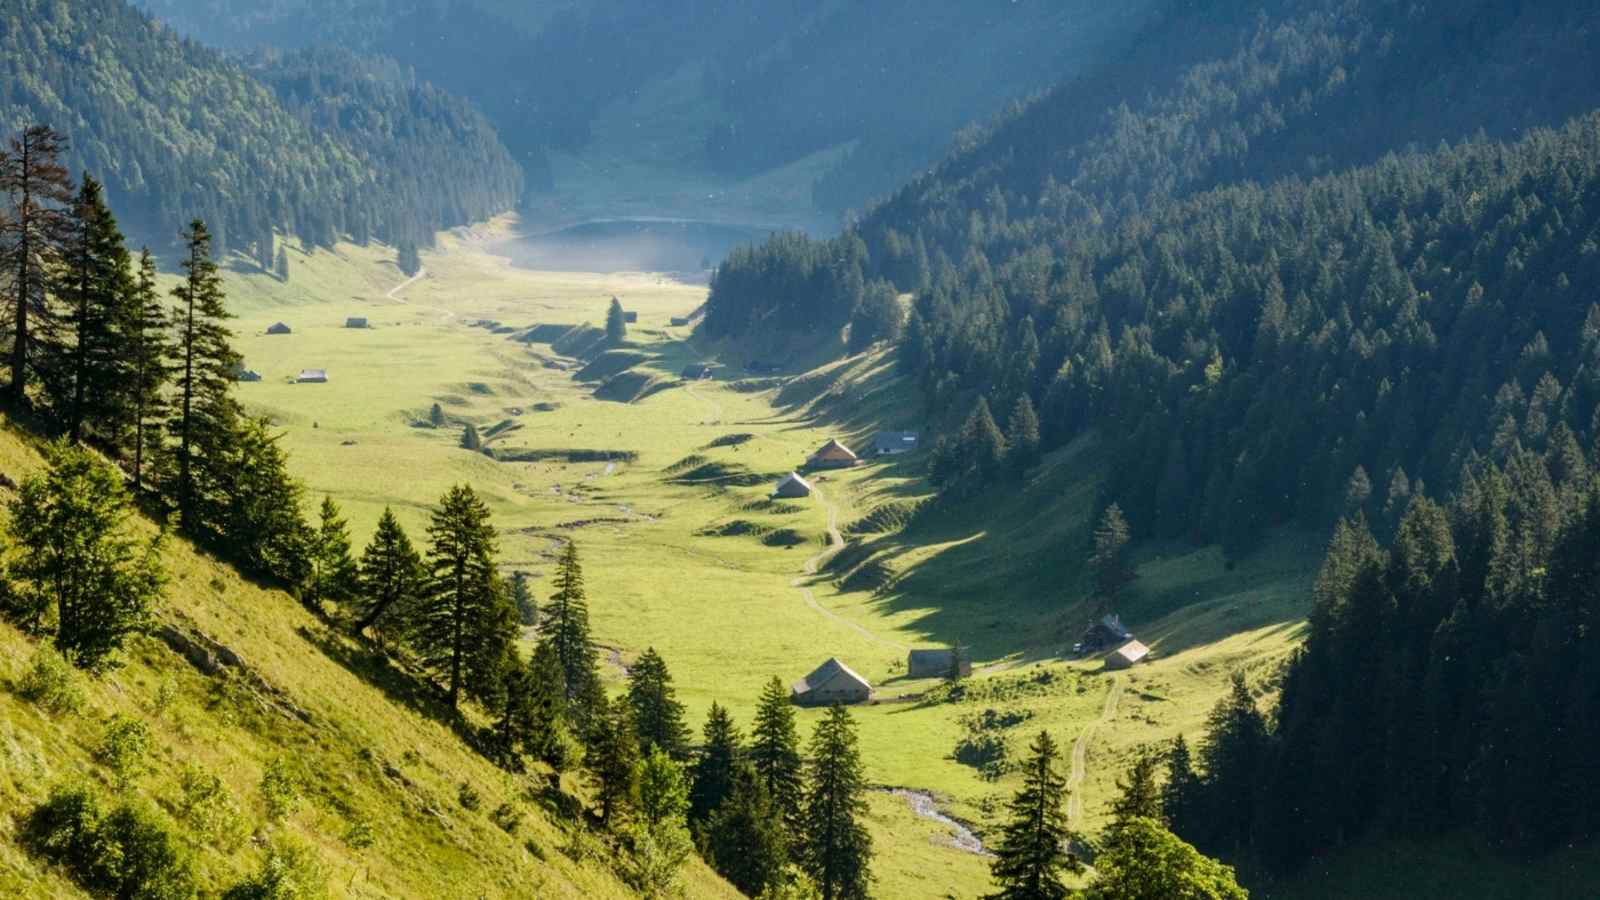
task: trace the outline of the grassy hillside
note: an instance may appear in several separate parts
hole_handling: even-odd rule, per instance
[[[207,675],[156,637],[139,638],[126,656],[128,665],[100,679],[80,679],[88,698],[80,712],[51,714],[22,698],[17,689],[37,645],[9,626],[0,626],[0,834],[0,894],[17,897],[80,896],[71,882],[22,851],[16,842],[21,819],[57,783],[85,777],[109,794],[109,774],[92,756],[113,716],[139,718],[151,729],[150,772],[131,792],[171,812],[181,796],[180,777],[187,765],[220,777],[239,806],[240,838],[292,835],[314,848],[335,897],[632,897],[600,859],[569,859],[572,842],[553,812],[543,774],[513,778],[467,749],[436,702],[402,673],[386,669],[362,648],[327,630],[288,596],[241,579],[232,569],[174,540],[164,556],[172,577],[160,626],[222,645],[242,662]],[[201,888],[220,891],[260,866],[260,839],[219,846],[194,838]],[[268,825],[259,786],[266,765],[282,759],[302,784],[303,803],[282,825]],[[0,471],[17,481],[41,465],[36,441],[10,421],[0,422]],[[686,879],[691,896],[738,896],[704,867],[694,863]],[[514,834],[494,824],[489,813],[504,803],[522,819]],[[482,798],[477,809],[467,809],[459,800],[465,786]],[[355,834],[366,833],[373,843],[365,847]]]

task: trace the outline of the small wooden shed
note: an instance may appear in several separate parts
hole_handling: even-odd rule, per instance
[[[773,497],[788,498],[801,498],[808,497],[813,490],[810,484],[798,474],[792,472],[779,482],[773,493]]]
[[[835,658],[831,658],[805,677],[792,685],[792,699],[800,705],[831,705],[836,703],[847,704],[865,702],[871,698],[872,688],[868,681]]]
[[[833,469],[854,467],[860,461],[855,453],[836,439],[831,439],[808,458],[807,466],[814,469]]]
[[[279,321],[267,328],[266,333],[269,335],[286,335],[292,333],[292,329],[286,323]]]
[[[329,381],[328,375],[326,369],[303,369],[296,379],[297,383],[325,383]]]
[[[948,677],[954,667],[959,664],[959,677],[970,677],[972,669],[970,660],[967,654],[957,648],[936,648],[914,649],[908,653],[907,666],[907,676],[913,678]]]
[[[1146,659],[1150,650],[1143,644],[1137,640],[1130,640],[1108,653],[1104,658],[1105,669],[1116,670],[1128,669]]]
[[[688,326],[690,320],[686,317],[678,317],[670,317],[669,324],[674,327]]]
[[[365,317],[348,317],[344,327],[351,329],[365,329],[369,327],[368,319]]]

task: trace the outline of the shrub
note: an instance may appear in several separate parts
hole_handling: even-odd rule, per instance
[[[124,803],[102,818],[96,796],[83,785],[60,786],[25,819],[22,842],[29,850],[65,868],[77,882],[92,894],[147,900],[186,900],[196,894],[189,862],[161,815],[145,804]]]
[[[110,769],[119,790],[126,790],[148,770],[147,757],[149,753],[151,741],[149,729],[144,721],[120,715],[113,718],[94,753],[95,759]]]
[[[524,814],[509,803],[503,803],[490,813],[490,819],[495,825],[508,834],[513,835],[519,830]]]
[[[261,793],[266,806],[268,820],[275,823],[280,822],[293,812],[299,805],[301,797],[301,787],[300,780],[286,759],[279,757],[269,762],[264,771],[260,784]]]
[[[223,893],[222,900],[311,900],[327,896],[326,880],[319,859],[311,849],[295,841],[282,839],[270,845],[260,870],[254,875]]]
[[[661,822],[653,827],[641,822],[630,825],[623,833],[630,852],[618,855],[616,862],[619,875],[646,898],[657,898],[675,895],[681,891],[681,869],[695,849],[689,833],[680,820]]]
[[[474,813],[480,809],[482,801],[481,795],[468,783],[462,782],[458,789],[458,801],[463,808]]]
[[[362,817],[355,817],[350,820],[342,839],[346,845],[354,849],[366,849],[376,844],[376,834],[369,821]]]
[[[58,652],[48,647],[41,647],[32,655],[29,667],[18,683],[17,690],[22,697],[51,713],[76,712],[82,708],[86,696],[79,682],[79,676]]]
[[[247,830],[241,809],[219,777],[194,765],[186,765],[179,774],[180,795],[174,806],[179,821],[205,842],[211,843],[225,850],[235,850],[244,840]]]

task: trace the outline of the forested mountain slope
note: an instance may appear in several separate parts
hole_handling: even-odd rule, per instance
[[[814,192],[816,207],[832,212],[859,205],[937,159],[953,130],[1083,68],[1118,47],[1159,3],[1148,0],[1112,5],[1087,2],[999,4],[940,2],[754,4],[725,0],[666,5],[635,0],[577,0],[556,4],[517,4],[484,0],[345,0],[327,4],[292,0],[146,0],[145,7],[201,39],[227,47],[337,45],[393,56],[437,84],[472,99],[487,111],[537,186],[545,181],[545,147],[579,155],[614,154],[655,167],[663,179],[682,171],[735,180],[774,170],[830,148],[839,156],[824,166]],[[631,146],[594,146],[593,125],[606,109],[666,90],[675,102],[634,107],[636,135],[671,134],[666,151],[637,136]]]
[[[1178,18],[1142,46],[1152,60],[1173,51],[1152,82],[1125,81],[1121,67],[1063,86],[911,184],[836,242],[813,244],[791,237],[735,258],[717,274],[705,324],[711,334],[743,334],[767,320],[823,329],[853,320],[853,341],[898,335],[872,279],[919,292],[900,350],[937,412],[962,418],[980,393],[1001,416],[1024,396],[1038,413],[1046,448],[1096,427],[1118,443],[1122,460],[1108,488],[1142,533],[1223,540],[1237,552],[1270,525],[1297,518],[1316,525],[1357,507],[1392,525],[1411,493],[1448,490],[1472,454],[1503,457],[1514,444],[1594,440],[1595,312],[1581,286],[1594,276],[1596,120],[1502,144],[1492,139],[1374,161],[1385,148],[1479,130],[1504,136],[1584,109],[1580,90],[1546,90],[1558,73],[1595,65],[1600,53],[1583,37],[1600,19],[1594,4],[1442,5],[1287,0],[1206,24]],[[940,472],[952,487],[986,480],[956,444]],[[1207,45],[1227,48],[1203,63],[1180,63]],[[1083,104],[1108,111],[1085,118]]]
[[[0,128],[12,133],[34,123],[49,123],[69,138],[68,165],[100,177],[130,232],[160,247],[175,239],[181,225],[197,214],[212,224],[223,247],[250,249],[269,259],[272,231],[291,232],[326,246],[335,234],[417,239],[513,206],[521,193],[520,174],[486,121],[463,102],[401,76],[398,71],[327,56],[284,61],[274,76],[285,102],[237,65],[171,31],[122,0],[86,0],[72,3],[21,0],[0,17]],[[298,87],[310,78],[318,83],[314,104]],[[438,165],[444,153],[452,165]]]

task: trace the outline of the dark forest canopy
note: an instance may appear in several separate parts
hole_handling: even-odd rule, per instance
[[[1493,127],[1497,135],[1587,108],[1578,88],[1549,90],[1552,67],[1503,68],[1530,39],[1552,38],[1539,52],[1574,69],[1600,61],[1600,49],[1562,34],[1600,16],[1593,4],[1453,4],[1447,9],[1415,4],[1283,0],[1229,18],[1172,19],[1147,42],[1149,81],[1123,81],[1118,68],[1071,84],[990,128],[836,240],[815,243],[790,236],[733,257],[717,273],[704,327],[714,335],[737,334],[773,321],[835,330],[854,315],[853,287],[879,276],[919,294],[899,348],[905,369],[917,377],[936,413],[960,422],[978,394],[1006,410],[1025,392],[1037,409],[1047,449],[1095,427],[1116,445],[1121,464],[1107,489],[1146,533],[1219,539],[1238,550],[1267,526],[1295,519],[1322,524],[1345,511],[1345,487],[1359,468],[1373,487],[1359,505],[1380,515],[1388,497],[1450,487],[1471,452],[1503,459],[1515,439],[1542,449],[1560,421],[1583,443],[1595,441],[1600,314],[1583,286],[1594,282],[1600,118],[1502,144],[1488,136],[1431,152],[1381,156],[1382,148]]]
[[[338,236],[427,239],[433,232],[510,208],[521,194],[520,175],[486,121],[462,101],[401,75],[396,67],[334,52],[291,57],[269,67],[271,87],[216,53],[180,37],[121,0],[84,0],[72,3],[20,0],[0,20],[0,129],[15,131],[32,123],[47,122],[67,137],[69,167],[98,177],[129,232],[157,246],[167,246],[195,213],[211,224],[218,249],[252,250],[270,266],[272,233],[294,233],[311,244],[328,245]],[[295,88],[310,83],[319,85],[315,103]]]

